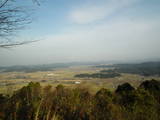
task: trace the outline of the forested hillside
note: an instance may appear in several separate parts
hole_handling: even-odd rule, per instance
[[[94,94],[89,92],[87,88],[80,87],[74,88],[69,88],[62,85],[58,85],[55,89],[50,86],[42,87],[39,83],[35,83],[31,82],[26,86],[14,92],[14,94],[10,96],[1,94],[0,97],[0,120],[160,120],[160,82],[155,80],[145,81],[137,88],[132,87],[128,82],[118,86],[116,90],[111,92],[110,90],[103,88],[98,91]]]
[[[145,62],[147,63],[133,64],[122,64],[106,65],[99,65],[95,67],[102,68],[110,68],[108,67],[112,68],[116,68],[113,70],[119,73],[123,73],[138,74],[144,76],[160,76],[160,62]]]

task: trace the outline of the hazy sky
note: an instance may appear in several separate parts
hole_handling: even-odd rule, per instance
[[[16,47],[11,49],[0,49],[0,65],[8,65],[31,64],[38,64],[60,62],[83,61],[104,61],[119,60],[123,61],[132,60],[151,60],[160,58],[160,0],[47,0],[41,3],[41,6],[32,5],[36,8],[34,16],[35,20],[29,27],[19,34],[20,35],[14,39],[17,40],[22,40],[41,39],[41,41],[21,46]]]

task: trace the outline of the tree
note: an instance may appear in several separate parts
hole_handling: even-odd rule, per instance
[[[156,99],[160,104],[160,81],[157,81],[153,79],[149,81],[146,81],[142,82],[140,86],[139,85],[139,89],[145,89],[147,91],[156,98]]]
[[[16,42],[10,37],[12,37],[17,34],[18,31],[23,29],[26,25],[32,22],[30,15],[28,11],[29,11],[27,8],[27,10],[21,7],[14,4],[16,1],[8,0],[1,0],[0,5],[0,47],[6,48],[18,45],[26,44],[35,41]],[[36,0],[31,0],[38,5],[40,5],[38,1]]]

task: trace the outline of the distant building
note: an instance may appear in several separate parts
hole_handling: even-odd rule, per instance
[[[46,75],[48,76],[54,76],[54,74],[53,73],[49,73],[49,74]]]
[[[80,81],[76,81],[75,84],[80,84],[81,82]]]

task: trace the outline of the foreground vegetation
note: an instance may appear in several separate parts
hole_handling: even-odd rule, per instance
[[[1,94],[0,97],[0,119],[3,120],[160,120],[160,82],[155,80],[145,81],[136,89],[129,84],[130,83],[126,83],[119,85],[117,89],[113,93],[107,89],[103,88],[99,90],[96,94],[91,94],[88,89],[82,87],[72,88],[67,88],[62,85],[58,85],[54,90],[51,86],[47,86],[44,88],[42,88],[39,83],[35,83],[31,82],[26,86],[16,91],[13,95],[9,96]]]

